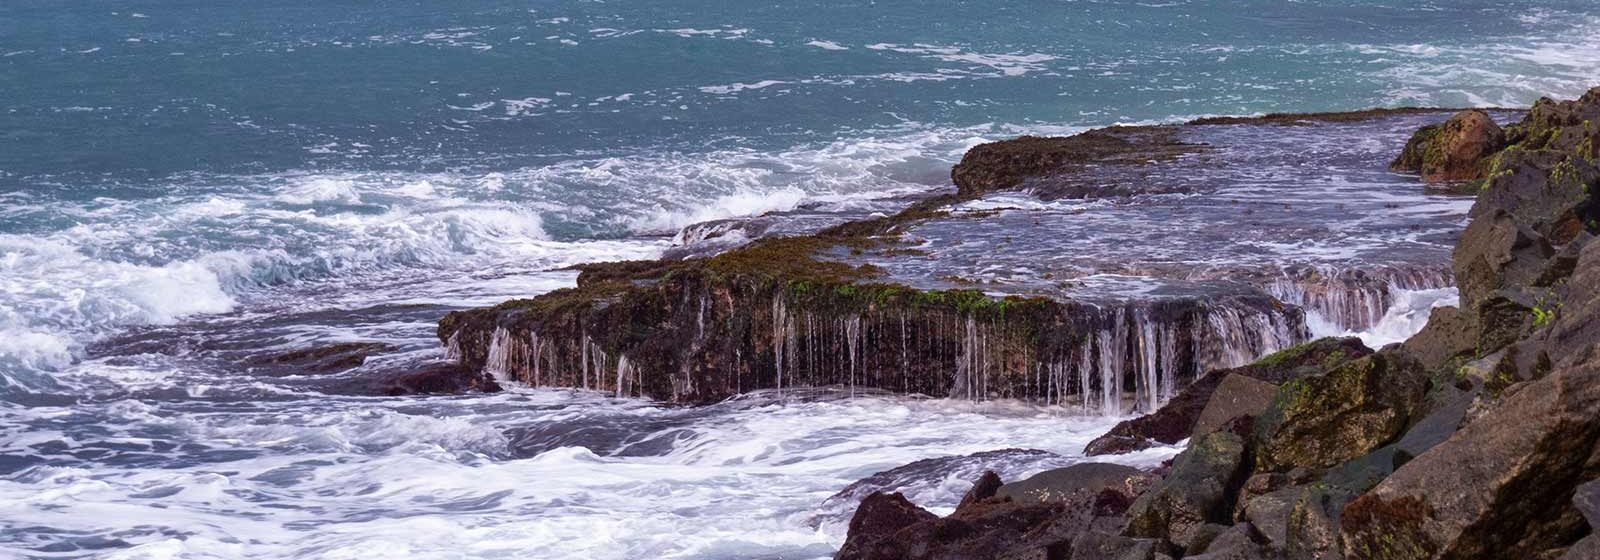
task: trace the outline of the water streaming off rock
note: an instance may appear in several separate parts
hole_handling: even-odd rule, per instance
[[[1174,122],[1205,115],[1416,105],[1525,105],[1540,95],[1573,96],[1597,76],[1599,22],[1588,6],[1554,2],[1257,2],[1225,12],[1203,3],[618,3],[470,0],[446,6],[123,2],[0,4],[0,357],[0,558],[825,558],[833,553],[860,492],[893,488],[934,509],[952,507],[974,474],[993,467],[1008,479],[1081,460],[1079,450],[1117,416],[1150,409],[1202,369],[1238,363],[1312,335],[1356,332],[1375,345],[1405,336],[1453,296],[1441,257],[1465,202],[1408,189],[1380,166],[1408,122],[1372,123],[1342,138],[1313,127],[1215,127],[1194,139],[1217,147],[1206,170],[1182,159],[1118,181],[1131,196],[1079,201],[1018,193],[988,195],[911,232],[920,249],[880,263],[898,282],[1052,296],[1072,304],[1061,329],[1037,338],[1015,325],[963,314],[836,313],[765,294],[736,309],[703,290],[682,301],[684,350],[728,364],[724,378],[646,368],[650,357],[513,328],[438,341],[436,323],[444,314],[573,286],[572,264],[713,253],[764,236],[799,233],[896,210],[948,185],[950,168],[972,145],[1023,134],[1065,134],[1121,122]],[[386,398],[385,378],[475,358],[510,387],[496,395]],[[768,344],[719,346],[729,314],[745,317]],[[649,391],[671,400],[724,391],[745,396],[706,407],[668,406],[630,397]],[[1174,452],[1156,448],[1125,460],[1153,466]]]

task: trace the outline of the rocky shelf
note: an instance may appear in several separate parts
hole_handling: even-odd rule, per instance
[[[538,386],[577,387],[683,403],[706,403],[753,390],[827,386],[976,399],[1012,398],[1072,406],[1109,415],[1152,412],[1205,372],[1238,366],[1310,339],[1313,324],[1337,331],[1366,329],[1380,321],[1396,288],[1442,288],[1450,286],[1449,251],[1472,199],[1443,191],[1418,189],[1414,178],[1386,168],[1413,129],[1447,119],[1446,110],[1399,110],[1199,121],[1185,125],[1108,128],[1062,138],[1027,137],[977,146],[952,170],[954,192],[931,193],[894,214],[848,219],[782,214],[689,227],[680,237],[686,245],[661,261],[583,265],[575,288],[446,316],[438,330],[452,357],[471,370]]]

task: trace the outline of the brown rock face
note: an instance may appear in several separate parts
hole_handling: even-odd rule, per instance
[[[941,519],[907,502],[898,494],[875,493],[864,500],[851,522],[847,542],[835,559],[866,560],[916,560],[1122,558],[1150,560],[1157,544],[1152,540],[1118,536],[1125,523],[1124,515],[1137,493],[1150,483],[1151,475],[1116,465],[1085,464],[1043,473],[1025,481],[994,488],[999,479],[987,472],[952,514]]]
[[[937,516],[909,502],[902,494],[875,492],[864,499],[849,523],[848,539],[835,558],[843,559],[891,557],[892,550],[880,550],[890,545],[883,542],[900,530],[918,523],[936,520]]]
[[[1277,385],[1239,374],[1229,374],[1220,384],[1216,392],[1197,418],[1192,437],[1199,437],[1221,429],[1230,421],[1243,416],[1258,416],[1270,406],[1278,389]]]
[[[1505,146],[1506,134],[1484,111],[1468,110],[1458,113],[1444,123],[1422,128],[1412,137],[1399,157],[1390,164],[1394,170],[1420,173],[1425,182],[1447,182],[1466,181],[1481,178],[1487,170],[1490,157]]]
[[[1362,558],[1524,558],[1574,542],[1585,530],[1581,516],[1571,504],[1576,485],[1600,476],[1595,444],[1600,443],[1600,360],[1590,359],[1581,364],[1557,371],[1546,378],[1522,385],[1497,408],[1467,426],[1440,445],[1410,461],[1368,493],[1350,503],[1343,512],[1343,537],[1347,552]]]

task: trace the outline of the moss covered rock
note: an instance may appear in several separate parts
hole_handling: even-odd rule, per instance
[[[1283,385],[1273,403],[1255,424],[1255,467],[1262,471],[1284,471],[1295,468],[1325,469],[1368,453],[1396,439],[1405,429],[1422,407],[1428,384],[1423,368],[1415,358],[1398,351],[1387,351],[1350,362],[1321,375],[1293,380]]]
[[[1458,182],[1481,178],[1488,170],[1490,156],[1505,146],[1506,135],[1487,113],[1479,110],[1468,110],[1458,113],[1442,124],[1429,126],[1419,129],[1408,142],[1401,154],[1390,165],[1395,170],[1421,173],[1424,182]]]

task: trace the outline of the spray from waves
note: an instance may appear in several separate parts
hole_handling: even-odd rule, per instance
[[[1390,291],[1392,302],[1378,322],[1368,329],[1359,331],[1342,328],[1315,310],[1307,308],[1307,322],[1314,338],[1331,336],[1348,337],[1352,336],[1360,338],[1365,345],[1371,348],[1380,348],[1386,345],[1404,341],[1422,330],[1429,318],[1433,309],[1440,307],[1453,307],[1459,305],[1459,291],[1454,287],[1415,290],[1391,286]]]
[[[27,210],[0,233],[1,299],[7,312],[0,316],[0,359],[35,368],[59,368],[80,354],[87,340],[125,326],[170,324],[188,316],[231,312],[254,303],[252,295],[269,288],[333,281],[349,283],[418,269],[455,277],[488,269],[536,271],[590,261],[650,258],[662,251],[667,240],[632,236],[669,234],[695,222],[806,208],[836,212],[871,206],[871,201],[944,187],[949,166],[974,144],[1017,133],[1070,133],[1058,127],[983,126],[946,129],[909,123],[895,129],[773,152],[731,148],[698,154],[662,153],[557,162],[549,165],[508,171],[429,173],[401,172],[298,172],[251,176],[180,176],[135,191],[169,193],[151,198],[30,199]]]
[[[425,401],[328,399],[310,403],[239,403],[222,412],[187,403],[119,401],[74,408],[97,423],[54,423],[46,410],[0,409],[5,425],[27,426],[30,438],[8,440],[0,451],[36,462],[0,480],[0,551],[95,548],[113,540],[127,557],[332,558],[352,557],[487,558],[532,551],[545,558],[821,558],[831,556],[843,539],[849,511],[829,509],[826,498],[858,479],[914,461],[1026,445],[1055,455],[1055,462],[990,463],[1010,479],[1081,459],[1082,445],[1105,429],[1111,420],[1067,417],[1045,408],[1016,404],[873,398],[784,398],[762,393],[710,407],[668,407],[580,392],[519,389],[497,396]],[[897,488],[937,511],[953,507],[970,482],[931,474],[897,481]],[[1154,466],[1178,450],[1165,448],[1117,457],[1136,466]],[[69,449],[31,445],[49,439],[82,442]],[[24,527],[54,527],[57,531],[16,531]]]
[[[1578,14],[1546,9],[1532,9],[1517,18],[1530,29],[1530,35],[1471,45],[1397,44],[1368,44],[1329,46],[1324,48],[1334,54],[1352,51],[1364,57],[1378,57],[1384,68],[1369,74],[1392,86],[1387,90],[1388,103],[1442,106],[1482,106],[1523,107],[1540,97],[1575,98],[1592,86],[1596,76],[1600,76],[1600,16]]]

